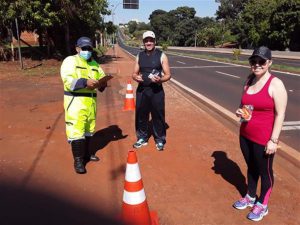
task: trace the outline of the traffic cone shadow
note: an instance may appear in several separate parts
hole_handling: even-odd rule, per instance
[[[135,150],[130,150],[128,153],[127,163],[125,175],[125,180],[123,198],[122,212],[121,217],[122,221],[127,223],[131,225],[159,225],[158,221],[158,217],[156,212],[150,212],[147,202],[142,180],[140,171]]]
[[[131,81],[128,81],[127,83],[126,94],[124,102],[124,106],[123,109],[124,111],[135,110],[135,103],[133,94],[133,90],[132,86]]]

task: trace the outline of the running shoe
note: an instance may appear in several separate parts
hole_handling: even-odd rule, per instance
[[[268,214],[268,209],[267,205],[264,205],[258,202],[254,205],[254,206],[250,213],[248,214],[247,218],[250,220],[254,221],[258,221],[262,220],[262,218]]]
[[[135,143],[133,145],[134,148],[139,148],[148,144],[147,141],[144,140],[144,139],[140,139]]]
[[[244,209],[248,207],[253,207],[253,206],[255,202],[255,198],[251,198],[248,194],[246,196],[237,201],[233,204],[233,207],[240,210]]]
[[[156,147],[158,151],[163,151],[164,149],[164,144],[160,142],[156,144]]]

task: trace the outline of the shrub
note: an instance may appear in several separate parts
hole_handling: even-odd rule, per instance
[[[165,42],[166,43],[162,43],[161,46],[163,51],[167,51],[169,46],[169,44]]]
[[[239,56],[241,55],[241,49],[233,49],[233,55],[235,60],[239,60]]]
[[[98,57],[102,57],[107,52],[107,48],[104,46],[100,46],[99,44],[98,48],[95,48],[93,49],[97,56]]]
[[[11,60],[12,56],[12,54],[11,49],[7,46],[9,45],[5,45],[5,43],[1,42],[0,43],[0,61],[7,61]]]

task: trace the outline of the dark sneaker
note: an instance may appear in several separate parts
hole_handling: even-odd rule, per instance
[[[164,149],[164,144],[159,142],[159,143],[156,144],[156,147],[158,151],[163,151]]]
[[[268,213],[268,208],[267,206],[262,204],[258,202],[254,205],[254,206],[252,210],[248,215],[247,218],[253,221],[259,221],[263,219],[263,217],[267,215]]]
[[[140,139],[134,144],[133,145],[134,148],[139,148],[148,144],[147,141],[144,140],[144,139]]]
[[[234,203],[233,206],[234,208],[242,210],[240,209],[244,209],[248,207],[253,207],[254,204],[256,199],[255,198],[251,198],[248,194],[243,198],[242,198]]]

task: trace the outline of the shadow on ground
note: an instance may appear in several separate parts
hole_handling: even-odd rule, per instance
[[[4,184],[3,181],[0,187],[0,217],[1,225],[18,225],[22,224],[39,225],[120,225],[125,224],[116,220],[116,219],[100,213],[84,208],[84,205],[81,206],[73,204],[55,196],[52,196],[48,193],[44,193],[38,190],[29,190],[23,187],[18,187],[11,184]]]
[[[242,173],[238,165],[233,161],[227,157],[227,154],[223,151],[218,150],[213,152],[212,156],[215,160],[214,161],[214,166],[210,169],[214,170],[216,174],[220,174],[224,180],[233,185],[239,192],[241,196],[245,195],[247,191],[247,186],[245,177]]]
[[[112,141],[115,141],[126,138],[129,135],[123,135],[121,130],[118,125],[113,125],[109,126],[96,132],[93,136],[91,140],[91,143],[90,148],[91,153],[96,153],[97,151],[102,149]]]

